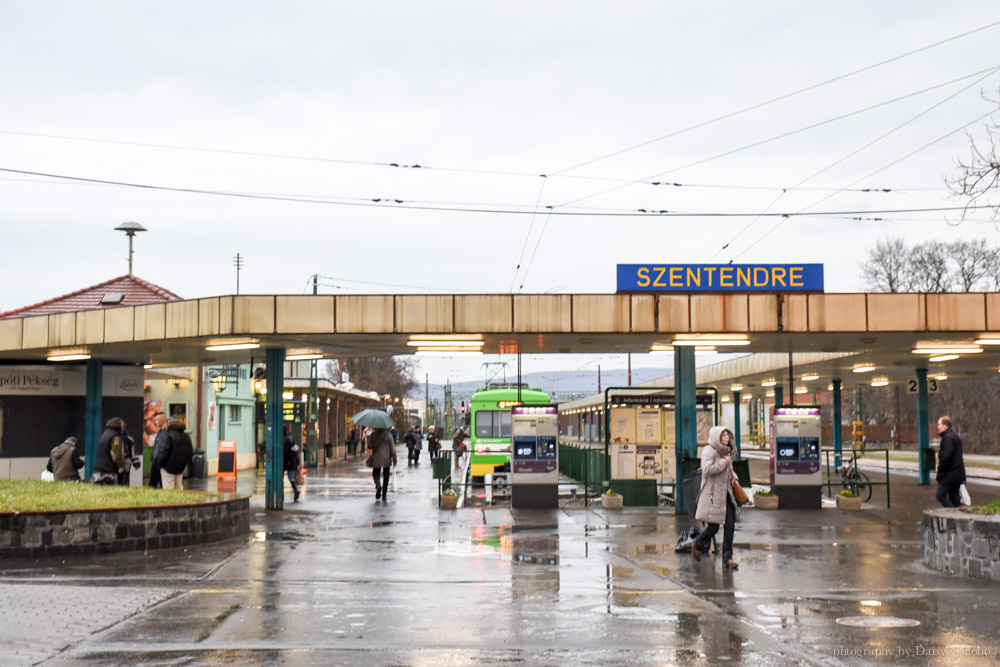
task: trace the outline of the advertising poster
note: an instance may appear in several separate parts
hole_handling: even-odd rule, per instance
[[[635,479],[636,475],[637,453],[635,444],[613,444],[610,449],[611,467],[611,475],[612,479]]]
[[[662,447],[657,444],[655,445],[638,445],[636,449],[636,458],[637,464],[636,479],[648,479],[655,480],[660,478],[662,473]]]

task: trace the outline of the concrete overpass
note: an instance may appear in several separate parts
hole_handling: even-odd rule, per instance
[[[626,353],[669,352],[673,353],[679,414],[677,441],[689,450],[694,444],[694,422],[682,416],[694,408],[694,346],[754,353],[828,353],[816,369],[837,384],[858,380],[853,367],[862,363],[890,381],[916,378],[926,411],[926,372],[937,364],[956,377],[997,373],[1000,347],[1000,293],[901,294],[864,293],[846,294],[729,293],[723,294],[620,294],[520,295],[501,294],[328,296],[270,295],[224,296],[124,307],[0,319],[0,360],[7,363],[86,360],[88,371],[88,446],[99,434],[101,372],[104,363],[176,366],[246,362],[252,349],[266,349],[269,387],[280,388],[282,361],[296,355],[365,356],[434,351],[478,350],[487,353]],[[280,391],[269,391],[268,451],[280,467]],[[281,508],[281,472],[268,470],[268,507]]]

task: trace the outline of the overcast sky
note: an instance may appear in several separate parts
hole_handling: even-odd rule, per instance
[[[313,200],[296,202],[135,188],[0,171],[1,312],[127,273],[127,242],[113,227],[131,219],[150,229],[136,240],[135,274],[188,298],[235,293],[234,254],[246,256],[241,293],[304,293],[312,274],[320,274],[321,293],[614,292],[617,262],[817,262],[825,264],[827,291],[863,291],[857,268],[867,248],[888,235],[920,239],[997,238],[984,212],[959,226],[948,226],[943,212],[861,213],[792,218],[642,217],[636,210],[718,213],[878,211],[956,206],[942,185],[956,158],[968,153],[967,131],[981,137],[1000,81],[1000,24],[691,131],[701,124],[1000,21],[996,1],[679,2],[105,2],[0,0],[0,169],[163,187]],[[480,361],[421,365],[436,381],[482,377]],[[831,123],[827,121],[905,96],[911,96]],[[620,213],[624,216],[551,215],[555,213]],[[563,365],[597,365],[579,357]],[[819,127],[763,142],[822,122]]]

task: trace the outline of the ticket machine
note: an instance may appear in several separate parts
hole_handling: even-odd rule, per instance
[[[556,406],[518,406],[511,409],[512,458],[511,465],[511,507],[558,508],[558,412]]]
[[[773,492],[778,496],[781,509],[821,509],[821,473],[820,452],[821,412],[819,406],[780,406],[774,408],[771,426],[770,451],[770,479]]]

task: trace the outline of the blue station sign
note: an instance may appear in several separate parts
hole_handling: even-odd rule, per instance
[[[666,292],[775,292],[797,291],[822,292],[824,288],[823,264],[617,264],[617,292],[649,291]]]

